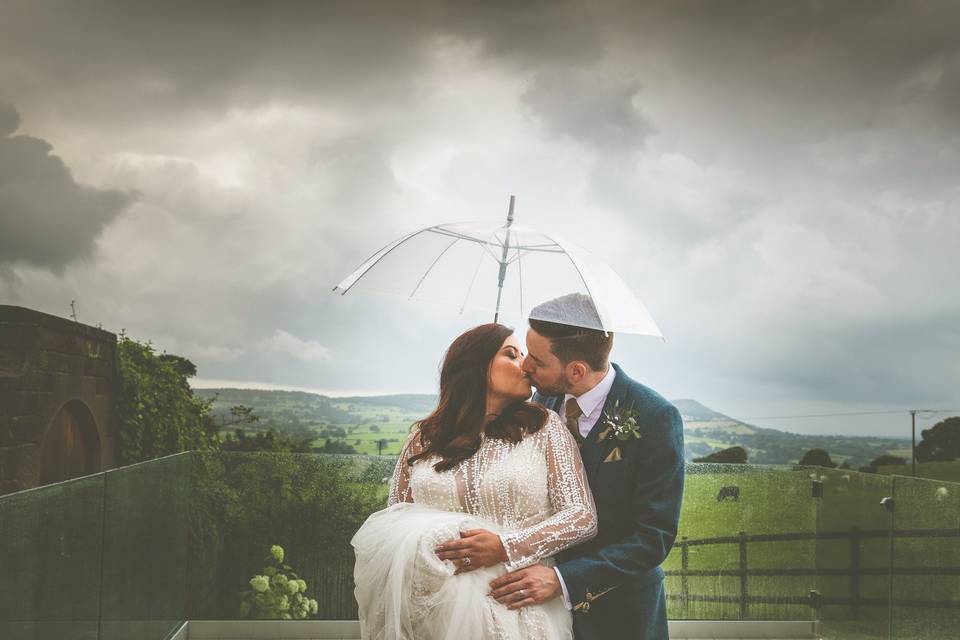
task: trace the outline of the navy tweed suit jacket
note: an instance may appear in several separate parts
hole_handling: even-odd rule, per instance
[[[678,410],[658,393],[628,377],[618,365],[613,364],[616,376],[603,408],[605,415],[618,400],[621,407],[633,407],[641,437],[622,441],[612,437],[599,442],[598,436],[605,428],[601,417],[581,446],[581,456],[598,511],[598,535],[593,539],[557,555],[557,566],[573,603],[575,633],[578,640],[591,640],[612,637],[622,638],[659,639],[667,637],[666,612],[662,583],[664,574],[660,566],[670,551],[677,534],[684,482],[683,424]],[[532,399],[564,415],[563,396],[541,396],[538,392]],[[620,449],[620,460],[607,460],[617,445]]]

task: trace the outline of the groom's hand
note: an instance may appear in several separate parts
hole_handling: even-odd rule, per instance
[[[490,582],[491,591],[489,595],[502,604],[513,610],[536,604],[541,604],[561,594],[560,582],[554,569],[539,563],[504,575]]]
[[[436,548],[435,552],[440,560],[452,560],[458,567],[455,573],[458,574],[508,561],[502,542],[498,535],[483,529],[460,531],[461,538],[445,542]],[[468,557],[470,562],[464,562]]]

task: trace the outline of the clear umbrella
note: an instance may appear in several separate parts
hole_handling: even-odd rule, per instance
[[[619,333],[630,333],[662,337],[660,330],[644,306],[619,276],[606,264],[588,251],[555,235],[513,224],[515,198],[511,196],[506,224],[467,222],[436,225],[403,236],[376,252],[333,289],[342,294],[358,289],[401,295],[409,299],[431,301],[458,307],[461,313],[468,308],[491,312],[497,322],[505,309],[537,319]],[[587,304],[571,305],[541,304],[568,294],[578,294],[581,301],[589,299]]]

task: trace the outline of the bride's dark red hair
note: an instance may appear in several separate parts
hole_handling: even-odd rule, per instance
[[[486,405],[490,365],[506,339],[513,334],[513,330],[496,322],[478,326],[459,336],[447,350],[440,370],[440,390],[438,406],[430,415],[414,425],[419,429],[421,452],[409,458],[409,465],[422,458],[438,455],[441,459],[433,466],[437,472],[446,471],[475,454],[481,445],[481,432],[488,438],[503,439],[517,444],[525,435],[541,430],[547,419],[547,413],[543,406],[520,399],[510,404],[487,424]]]

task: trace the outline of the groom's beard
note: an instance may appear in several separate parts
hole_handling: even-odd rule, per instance
[[[535,380],[531,380],[531,381],[537,389],[540,394],[546,396],[552,396],[563,395],[567,392],[568,386],[565,380],[561,379],[552,385],[541,385]]]

